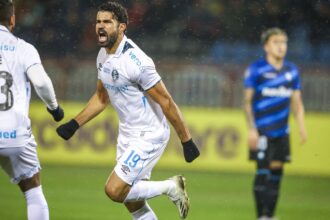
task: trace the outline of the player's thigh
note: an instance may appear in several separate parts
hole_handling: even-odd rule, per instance
[[[160,158],[166,146],[167,142],[157,143],[153,143],[142,140],[131,140],[128,147],[118,160],[114,170],[119,177],[125,182],[130,185],[132,185],[137,181],[143,179],[149,179],[151,171]]]
[[[105,191],[108,196],[112,199],[116,201],[122,201],[125,199],[131,188],[132,187],[116,174],[116,172],[112,172],[107,181],[105,187]]]
[[[289,137],[288,136],[284,136],[284,137],[277,138],[269,142],[270,148],[269,156],[270,158],[270,168],[273,169],[281,169],[286,162],[290,162],[291,158],[290,151]]]
[[[40,169],[41,169],[39,160],[37,154],[36,147],[35,143],[28,143],[25,147],[21,147],[5,148],[0,149],[0,164],[2,168],[7,174],[10,178],[12,183],[17,184],[23,180],[34,179],[35,174],[39,173]]]

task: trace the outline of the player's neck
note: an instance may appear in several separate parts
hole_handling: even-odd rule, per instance
[[[107,53],[110,54],[115,54],[120,44],[123,39],[123,35],[119,35],[117,40],[113,46],[112,48],[106,48]]]
[[[266,59],[268,60],[266,61],[276,69],[278,70],[282,69],[284,61],[285,60],[281,58],[279,59],[272,56],[267,55]]]

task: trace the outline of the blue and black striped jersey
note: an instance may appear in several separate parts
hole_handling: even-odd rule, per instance
[[[289,132],[288,120],[290,109],[290,99],[294,90],[300,90],[300,78],[298,69],[292,62],[285,61],[281,70],[277,70],[263,58],[250,65],[245,74],[244,87],[254,89],[254,94],[252,104],[253,111],[256,125],[260,135],[264,135],[271,138],[286,136]]]

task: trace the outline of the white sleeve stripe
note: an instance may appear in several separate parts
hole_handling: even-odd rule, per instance
[[[155,80],[153,81],[157,81],[155,83],[151,82],[151,84],[150,82],[151,86],[149,86],[146,88],[144,88],[145,91],[149,90],[157,85],[162,79],[160,77],[158,80],[158,78]]]

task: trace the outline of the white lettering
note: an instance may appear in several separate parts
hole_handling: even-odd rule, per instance
[[[262,94],[263,96],[272,97],[291,97],[292,93],[292,89],[289,89],[282,86],[283,87],[275,88],[265,88],[262,90]]]

